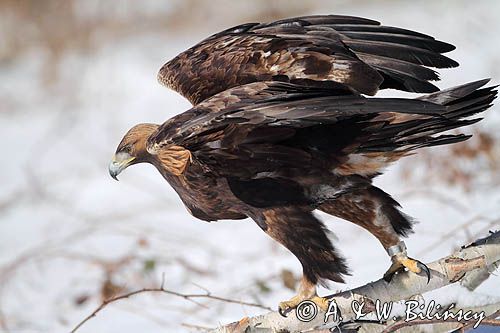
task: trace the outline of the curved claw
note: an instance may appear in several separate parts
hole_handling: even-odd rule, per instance
[[[427,278],[427,285],[430,281],[431,274],[429,269],[425,264],[420,261],[416,260],[417,264],[417,267],[420,268],[421,271],[423,271]]]
[[[290,309],[283,309],[280,307],[278,307],[278,312],[282,317],[287,318],[287,315],[290,311]]]
[[[384,281],[387,281],[385,282],[390,283],[392,280],[395,274],[399,272],[404,271],[404,267],[401,267],[401,268],[386,272],[383,277]]]
[[[384,275],[384,280],[389,283],[391,281],[395,274],[401,272],[405,270],[405,268],[412,272],[416,274],[424,273],[427,278],[427,285],[430,281],[431,274],[429,268],[425,264],[418,260],[408,257],[405,255],[400,255],[392,257],[393,263],[389,269]]]

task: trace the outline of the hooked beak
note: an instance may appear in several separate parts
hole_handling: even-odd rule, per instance
[[[136,158],[131,156],[127,153],[123,152],[121,152],[114,155],[112,160],[109,165],[109,172],[112,178],[118,181],[118,180],[117,176],[133,162]]]

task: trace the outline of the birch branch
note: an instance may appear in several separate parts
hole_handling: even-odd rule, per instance
[[[356,313],[353,308],[352,304],[364,304],[364,313],[373,314],[377,300],[381,303],[388,303],[411,299],[415,295],[419,295],[455,283],[460,282],[469,289],[473,290],[500,266],[500,231],[493,232],[486,238],[480,239],[448,256],[433,262],[427,265],[431,272],[431,279],[428,284],[426,277],[407,272],[396,274],[389,284],[382,279],[354,289],[328,296],[331,300],[335,301],[342,317],[340,322],[324,325],[325,314],[320,308],[314,319],[307,322],[300,321],[297,317],[295,310],[289,313],[287,318],[282,317],[277,311],[249,318],[244,318],[237,322],[210,331],[214,333],[263,333],[286,332],[292,333],[347,324],[356,322]],[[485,315],[489,316],[495,313],[495,307],[485,307]],[[385,330],[385,325],[381,325],[380,331]]]

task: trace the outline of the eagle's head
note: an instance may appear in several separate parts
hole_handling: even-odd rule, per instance
[[[125,169],[131,165],[144,162],[149,162],[150,155],[146,148],[147,141],[150,135],[154,133],[158,129],[159,125],[155,124],[138,124],[131,128],[125,135],[118,146],[112,160],[109,165],[109,172],[112,178],[118,181],[117,176]]]

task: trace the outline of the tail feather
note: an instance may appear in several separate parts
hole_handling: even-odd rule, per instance
[[[482,110],[483,108],[487,108],[491,106],[491,104],[497,95],[497,91],[495,90],[496,86],[492,87],[485,88],[478,90],[471,94],[458,100],[456,100],[446,105],[447,107],[447,111],[445,115],[448,118],[453,118],[468,117],[478,113],[477,110]]]
[[[419,142],[413,145],[410,150],[414,150],[419,148],[436,146],[441,145],[457,143],[465,141],[472,137],[472,135],[468,135],[460,134],[458,135],[443,135],[435,137],[429,137],[428,141],[425,141],[419,140]]]
[[[369,140],[359,148],[360,152],[392,151],[410,151],[418,148],[448,144],[464,141],[472,136],[466,135],[436,135],[443,132],[473,124],[481,120],[483,118],[466,119],[488,109],[497,96],[496,86],[481,88],[488,83],[490,79],[484,79],[420,97],[421,100],[445,106],[444,110],[433,115],[417,115],[409,120],[392,124],[388,124],[371,135]]]
[[[446,89],[430,94],[419,97],[418,99],[427,101],[442,105],[444,105],[471,94],[488,83],[491,79],[484,79],[468,83],[458,86]]]

